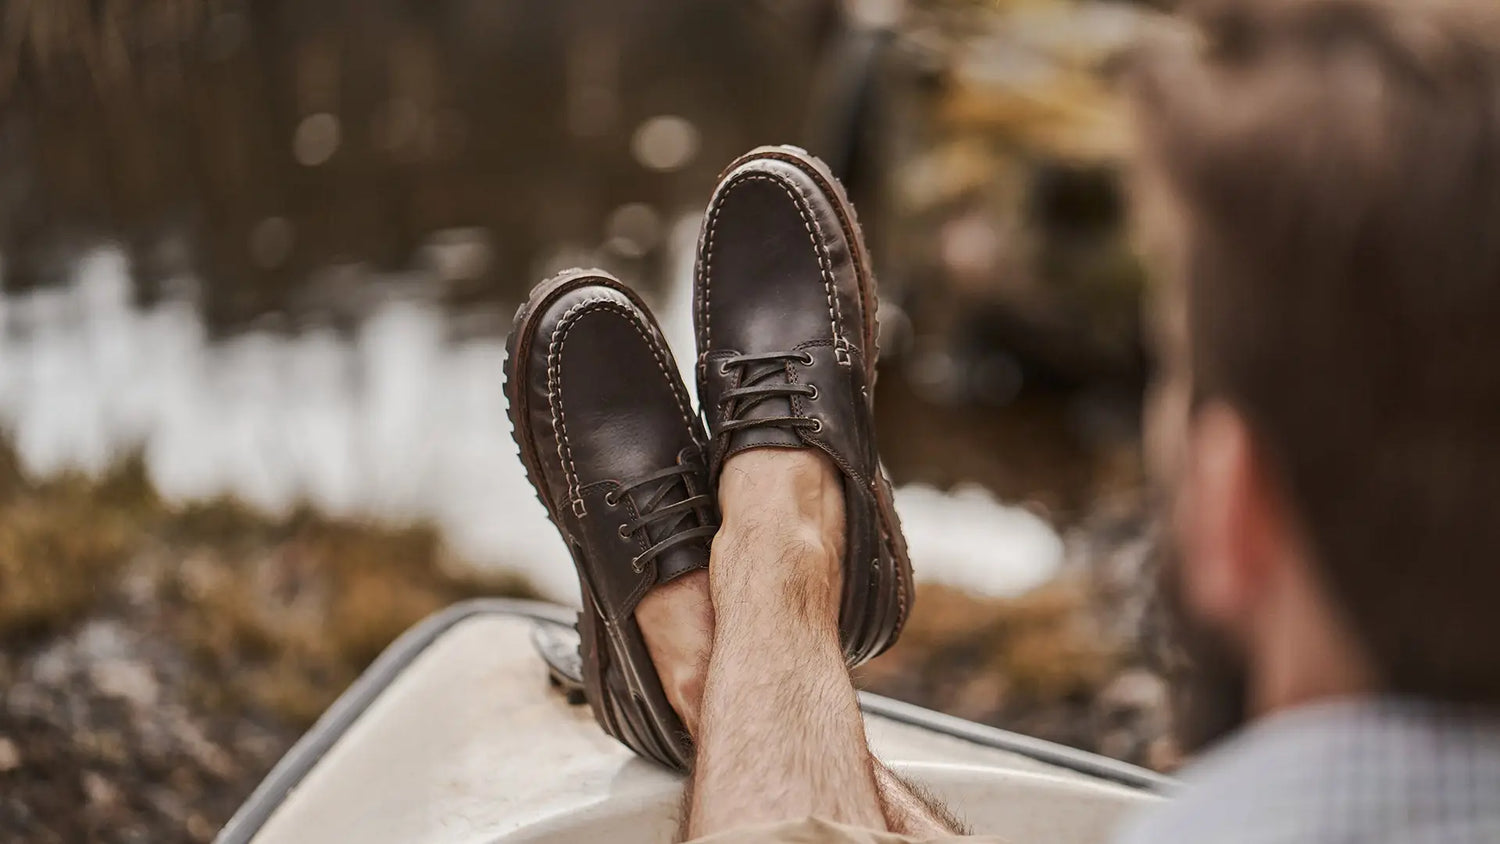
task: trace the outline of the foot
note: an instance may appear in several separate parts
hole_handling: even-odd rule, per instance
[[[645,640],[650,656],[669,701],[691,737],[698,737],[703,689],[714,637],[715,617],[710,594],[709,571],[700,569],[681,576],[648,591],[635,610],[635,618]]]
[[[710,481],[723,493],[721,477],[730,458],[757,448],[814,449],[836,466],[844,492],[847,528],[841,561],[840,639],[847,664],[859,665],[895,642],[912,604],[910,563],[876,448],[872,402],[876,353],[875,292],[867,255],[851,205],[824,165],[799,149],[780,147],[758,149],[736,161],[722,176],[705,219],[695,282],[699,396],[712,438],[709,456]]]
[[[602,727],[641,755],[678,769],[686,768],[693,753],[688,728],[695,721],[712,629],[711,609],[704,593],[711,538],[717,530],[717,510],[710,494],[702,454],[703,432],[657,325],[636,296],[616,280],[599,272],[574,270],[541,284],[518,314],[509,343],[506,386],[514,432],[522,460],[544,506],[570,548],[579,575],[583,604],[579,633],[586,696]]]

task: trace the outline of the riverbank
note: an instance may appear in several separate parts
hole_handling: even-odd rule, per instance
[[[435,529],[330,519],[306,510],[271,519],[227,498],[183,507],[166,504],[150,487],[139,460],[128,461],[95,481],[71,475],[37,483],[23,479],[12,451],[0,449],[0,688],[0,831],[13,841],[207,841],[294,740],[380,650],[410,624],[453,601],[477,595],[534,596],[527,582],[467,564],[448,549]],[[960,715],[1144,763],[1169,764],[1162,684],[1144,668],[1122,620],[1124,604],[1109,597],[1103,568],[1068,565],[1060,577],[1018,598],[988,599],[939,585],[923,585],[911,624],[898,648],[860,672],[861,683],[874,690]],[[1143,545],[1136,536],[1113,544],[1138,564]]]

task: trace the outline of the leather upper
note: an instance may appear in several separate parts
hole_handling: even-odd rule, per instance
[[[849,283],[854,269],[850,248],[834,210],[808,175],[791,164],[759,158],[731,170],[721,181],[710,206],[703,233],[696,296],[699,353],[758,348],[789,349],[806,341],[856,339],[861,331],[858,287]]]
[[[750,412],[751,417],[787,414],[819,421],[823,429],[758,429],[714,442],[713,472],[734,452],[750,447],[819,445],[858,479],[868,483],[873,449],[861,434],[869,429],[867,388],[863,370],[864,312],[851,249],[838,217],[817,184],[799,168],[779,161],[760,159],[731,170],[722,180],[705,222],[695,292],[695,323],[699,355],[699,397],[712,431],[727,413],[719,401],[725,391],[740,385],[746,374],[740,367],[724,366],[737,354],[772,351],[802,352],[813,357],[811,366],[792,359],[785,364],[785,381],[816,385],[818,396],[792,395],[781,401],[764,401]]]
[[[717,524],[713,506],[695,507],[628,532],[624,529],[655,512],[706,492],[701,425],[680,382],[671,354],[653,321],[625,294],[608,286],[593,285],[577,288],[542,304],[542,311],[534,315],[526,361],[528,401],[525,433],[534,443],[546,499],[566,538],[584,551],[583,573],[607,618],[628,615],[650,587],[708,564],[708,538],[681,543],[643,561],[641,572],[631,571],[630,562],[678,531]],[[683,473],[633,488],[632,484],[682,465]]]
[[[876,350],[873,284],[852,210],[826,169],[801,150],[765,147],[742,158],[724,174],[710,204],[700,239],[694,299],[699,399],[710,432],[709,479],[714,485],[728,457],[750,448],[819,448],[840,470],[845,480],[847,541],[841,631],[850,664],[861,662],[893,643],[910,608],[909,560],[877,453],[871,396]]]

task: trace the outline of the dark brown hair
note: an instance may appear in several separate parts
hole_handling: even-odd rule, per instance
[[[1175,263],[1185,279],[1194,389],[1234,404],[1246,416],[1304,525],[1323,578],[1394,693],[1500,704],[1500,7],[1496,0],[1243,0],[1192,4],[1185,13],[1195,27],[1194,37],[1144,50],[1132,76],[1143,127],[1145,170],[1174,208],[1180,235]]]

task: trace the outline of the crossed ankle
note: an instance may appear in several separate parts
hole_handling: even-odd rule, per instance
[[[710,571],[711,594],[721,623],[799,621],[816,629],[836,625],[841,595],[841,563],[833,544],[820,530],[803,525],[766,525],[747,528],[731,526],[716,537]]]
[[[827,570],[837,576],[842,547],[841,536],[824,520],[785,514],[753,513],[726,517],[714,539],[714,549],[727,565],[764,566],[766,558],[786,559],[787,564],[819,572]]]
[[[714,538],[710,570],[716,566],[744,578],[777,581],[794,575],[828,581],[836,589],[842,576],[842,541],[826,525],[807,520],[790,518],[778,521],[766,520],[727,520]]]

